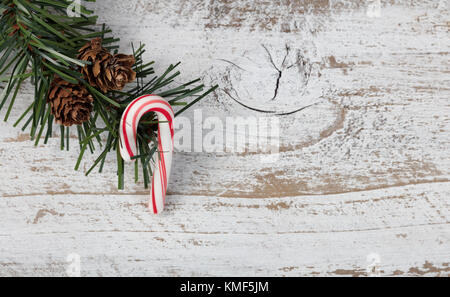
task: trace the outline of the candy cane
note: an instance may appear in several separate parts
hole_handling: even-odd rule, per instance
[[[158,125],[158,153],[159,157],[156,163],[153,173],[151,193],[151,198],[149,204],[149,209],[155,214],[162,212],[165,203],[165,199],[170,173],[174,143],[173,144],[174,131],[173,127],[174,113],[170,105],[161,97],[154,95],[146,95],[133,100],[126,109],[122,117],[120,125],[120,154],[125,162],[133,162],[132,158],[137,155],[137,130],[139,121],[146,113],[155,112],[160,123]]]

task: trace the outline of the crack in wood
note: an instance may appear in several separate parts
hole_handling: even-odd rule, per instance
[[[305,93],[305,89],[307,88],[312,71],[312,66],[305,60],[300,51],[297,52],[297,58],[294,64],[287,66],[288,57],[291,52],[291,47],[287,44],[285,44],[285,52],[282,63],[279,67],[275,62],[272,54],[265,44],[261,44],[261,46],[265,52],[270,65],[274,68],[277,73],[274,90],[274,95],[267,101],[274,101],[278,98],[279,92],[282,86],[282,81],[284,70],[288,70],[297,65],[299,73],[302,77],[303,82],[302,86],[303,92],[299,91],[300,95]],[[223,87],[223,92],[234,101],[243,107],[250,110],[262,113],[273,114],[277,116],[285,116],[294,114],[318,104],[318,102],[289,111],[283,112],[278,112],[275,110],[270,110],[251,106],[243,102],[239,97],[239,93],[234,86],[231,80],[231,74],[229,69],[224,77],[229,85],[229,89]],[[248,71],[236,63],[226,59],[220,59],[218,60],[223,61],[242,71]],[[235,96],[231,94],[232,90]]]
[[[280,85],[280,81],[283,73],[276,65],[270,52],[267,47],[263,44],[262,45],[268,56],[269,61],[276,70],[278,72],[278,76],[276,81],[275,92],[274,90],[274,95],[271,100],[271,101],[275,100],[278,94],[278,90]],[[288,49],[286,56],[284,57],[283,64],[286,59],[287,55],[289,54],[289,50]]]
[[[226,95],[227,95],[234,101],[240,105],[250,110],[258,112],[263,113],[273,114],[277,116],[286,116],[294,114],[304,110],[311,107],[319,104],[319,102],[304,106],[298,109],[293,110],[293,111],[278,113],[274,110],[265,110],[253,107],[250,106],[243,103],[237,99],[232,96],[227,90],[223,90]]]
[[[219,59],[217,60],[222,61],[230,64],[234,66],[243,71],[247,71],[246,70],[235,63],[226,59]]]
[[[283,72],[282,71],[278,71],[279,74],[276,82],[276,85],[273,98],[272,97],[271,101],[275,100],[278,94],[278,90],[280,85],[280,81],[282,77]]]
[[[282,69],[285,67],[285,63],[288,56],[290,52],[290,48],[288,44],[285,45],[286,53],[284,57],[280,68],[276,66],[276,65],[273,59],[272,55],[268,49],[265,45],[261,45],[265,50],[268,56],[270,62],[276,70],[278,73],[278,75],[275,88],[274,95],[271,100],[271,102],[275,100],[278,94],[278,91],[280,87],[280,84],[283,73]],[[293,66],[295,65],[292,65],[288,67],[288,69]],[[295,111],[291,113],[288,113],[291,114],[299,111]]]

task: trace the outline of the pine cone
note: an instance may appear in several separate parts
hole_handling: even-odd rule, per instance
[[[136,77],[136,73],[131,69],[135,62],[134,56],[121,54],[112,55],[101,45],[102,41],[101,38],[95,38],[79,50],[78,59],[91,62],[91,65],[84,66],[81,70],[91,86],[97,87],[105,93],[112,90],[122,90],[126,84],[133,81]]]
[[[55,76],[49,95],[48,100],[51,106],[51,112],[55,119],[56,123],[66,126],[79,125],[89,120],[93,108],[92,104],[94,100],[92,96],[84,86],[70,83],[57,76]]]
[[[136,73],[131,69],[135,63],[135,58],[131,55],[120,54],[116,54],[107,62],[103,63],[104,67],[102,68],[104,72],[102,73],[103,79],[102,80],[106,83],[108,90],[122,90],[127,83],[134,81],[136,77]]]

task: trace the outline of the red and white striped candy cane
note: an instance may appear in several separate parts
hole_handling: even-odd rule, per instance
[[[122,117],[120,125],[120,153],[125,162],[136,161],[131,158],[137,155],[137,128],[140,120],[146,113],[155,112],[160,123],[158,125],[158,145],[159,159],[154,161],[156,164],[153,173],[151,193],[151,198],[149,204],[149,208],[153,213],[157,214],[163,211],[165,203],[165,199],[170,173],[174,144],[173,140],[174,134],[173,124],[174,118],[174,113],[170,105],[161,97],[154,95],[146,95],[133,100],[126,109]]]

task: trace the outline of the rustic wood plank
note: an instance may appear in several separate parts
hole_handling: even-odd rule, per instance
[[[367,275],[367,257],[374,253],[380,256],[379,270],[382,275],[409,275],[450,276],[449,231],[449,183],[435,183],[363,192],[315,197],[311,196],[290,198],[254,199],[168,196],[167,212],[160,216],[150,216],[142,203],[146,196],[91,195],[73,195],[35,196],[0,199],[0,252],[2,256],[0,275],[65,275],[67,254],[78,253],[81,257],[82,275],[173,275],[216,276],[220,275],[261,276],[339,275],[356,276]]]
[[[219,16],[227,11],[249,21],[260,22],[263,16],[253,13],[263,8],[245,1],[218,4],[214,1],[184,2],[177,16],[162,12],[177,5],[178,1],[159,4],[152,2],[130,1],[115,7],[106,2],[97,3],[100,13],[123,38],[123,44],[143,38],[152,45],[149,57],[161,62],[156,66],[162,68],[169,62],[183,60],[186,81],[204,70],[206,82],[219,83],[221,90],[200,105],[204,116],[265,116],[242,107],[233,98],[253,107],[281,112],[287,112],[312,104],[316,104],[296,114],[280,117],[282,135],[280,161],[276,164],[261,163],[258,155],[247,156],[239,154],[177,154],[175,163],[174,176],[170,191],[174,194],[256,197],[296,196],[300,194],[328,194],[449,180],[450,161],[446,150],[449,146],[450,107],[448,103],[450,81],[448,51],[449,45],[447,11],[433,2],[415,3],[413,7],[408,2],[382,7],[381,18],[369,18],[363,5],[332,5],[328,13],[303,14],[301,9],[288,6],[275,12],[279,23],[286,13],[304,20],[305,25],[292,32],[278,32],[279,24],[266,28],[252,27],[244,22],[240,27],[226,28],[219,24],[226,21]],[[69,153],[58,153],[54,141],[46,148],[33,149],[30,143],[20,142],[25,136],[7,125],[1,124],[0,149],[5,157],[1,162],[11,170],[0,174],[0,186],[6,195],[42,193],[85,192],[109,193],[115,191],[115,172],[88,179],[72,171],[75,150]],[[41,160],[38,167],[53,168],[55,177],[34,182],[29,181],[41,173],[35,172],[36,160]],[[278,74],[271,62],[284,72],[279,85],[277,98],[273,99]],[[127,191],[142,193],[142,184],[128,187]],[[16,156],[25,163],[26,169],[15,166]],[[10,180],[18,176],[25,179],[23,185]],[[22,96],[23,108],[31,100],[30,96]],[[135,26],[132,20],[138,18],[142,26]],[[209,15],[218,9],[219,17]],[[95,156],[85,163],[86,170]],[[16,151],[17,155],[9,155],[5,151]],[[189,17],[195,9],[196,18]],[[216,26],[207,26],[212,22],[217,22]]]
[[[46,146],[34,147],[27,134],[7,123],[0,123],[0,275],[63,275],[67,265],[65,258],[71,251],[81,254],[83,275],[366,275],[367,256],[374,252],[381,256],[380,269],[384,275],[448,276],[450,271],[449,237],[450,131],[449,10],[446,1],[391,1],[374,10],[372,1],[206,1],[118,1],[104,0],[95,4],[95,9],[121,39],[125,50],[130,41],[144,41],[149,45],[148,58],[157,60],[157,71],[175,61],[183,61],[182,69],[186,82],[201,73],[207,84],[219,83],[220,90],[199,105],[204,117],[250,116],[265,117],[269,115],[245,107],[285,114],[307,107],[301,111],[279,116],[282,134],[279,160],[275,163],[261,162],[261,154],[209,153],[176,153],[167,213],[159,217],[150,216],[143,206],[147,192],[141,183],[132,184],[132,168],[128,166],[128,182],[125,191],[118,191],[113,157],[107,160],[104,173],[85,178],[84,174],[96,156],[88,156],[79,173],[73,171],[78,149],[74,138],[70,152],[60,152],[56,133]],[[13,122],[32,100],[32,86],[26,84],[11,117]]]

